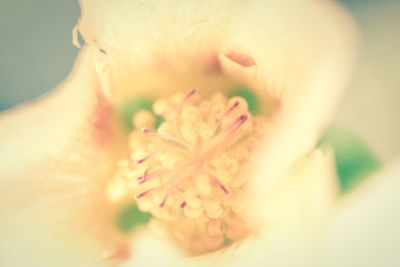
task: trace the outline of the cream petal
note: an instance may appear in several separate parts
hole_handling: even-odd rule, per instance
[[[330,151],[326,152],[319,150],[315,150],[295,164],[286,174],[262,189],[264,193],[259,199],[257,203],[253,203],[254,217],[259,216],[263,218],[267,225],[280,227],[282,225],[296,228],[304,224],[315,224],[318,226],[329,219],[338,195],[338,187],[333,155]]]
[[[81,17],[77,25],[86,42],[106,51],[107,55],[123,62],[123,59],[129,59],[131,64],[143,63],[143,59],[153,60],[158,57],[174,57],[184,54],[197,54],[204,49],[208,49],[222,38],[228,23],[232,16],[232,10],[237,8],[239,1],[226,0],[214,1],[150,1],[121,0],[117,1],[95,0],[81,0]]]
[[[61,85],[47,95],[30,103],[24,104],[9,111],[4,112],[0,114],[0,147],[2,148],[0,153],[0,177],[5,176],[5,173],[15,170],[23,171],[22,167],[27,168],[34,166],[41,161],[45,161],[47,157],[53,157],[63,152],[72,140],[77,138],[81,133],[77,130],[82,128],[87,122],[90,112],[93,112],[95,101],[95,96],[98,85],[97,78],[94,69],[92,49],[84,49],[80,56],[72,73]]]
[[[399,252],[400,242],[400,233],[399,229],[400,219],[400,211],[399,207],[400,199],[400,160],[398,159],[364,183],[344,199],[340,209],[335,219],[332,223],[332,227],[330,233],[330,266],[334,267],[363,266],[367,267],[378,266],[399,266],[400,262],[400,256]]]
[[[328,122],[337,101],[348,80],[353,64],[357,39],[357,33],[353,22],[345,11],[335,3],[328,1],[305,1],[269,1],[268,5],[263,1],[255,1],[253,6],[248,7],[247,15],[238,26],[238,33],[226,42],[226,46],[238,47],[253,58],[256,64],[252,79],[258,82],[259,86],[263,86],[275,101],[278,112],[271,124],[270,130],[258,158],[259,164],[255,171],[255,178],[252,183],[253,191],[251,195],[256,199],[263,194],[263,190],[293,164],[298,159],[315,146],[321,132]]]
[[[82,15],[74,31],[77,40],[77,32],[81,33],[86,43],[97,48],[96,60],[103,88],[114,102],[120,103],[120,98],[124,99],[136,96],[158,98],[160,93],[166,94],[179,90],[187,90],[195,85],[202,86],[206,83],[193,74],[199,69],[210,63],[226,28],[233,15],[240,5],[240,1],[225,0],[217,1],[132,1],[128,0],[112,1],[105,1],[81,0]],[[215,83],[208,82],[203,86],[215,88]]]
[[[65,267],[69,266],[84,267],[96,267],[105,266],[99,257],[99,247],[97,243],[85,237],[79,236],[73,229],[69,229],[63,225],[53,217],[50,212],[39,212],[35,209],[19,211],[14,210],[7,213],[0,211],[1,220],[0,227],[0,233],[2,237],[0,243],[0,264],[4,266],[56,266]]]
[[[96,213],[102,205],[102,183],[101,176],[96,176],[92,170],[93,162],[97,157],[88,159],[84,153],[92,153],[90,142],[79,142],[87,137],[90,117],[96,105],[96,93],[98,85],[93,62],[93,52],[91,48],[84,48],[70,77],[54,91],[38,100],[3,113],[0,118],[0,166],[0,194],[2,199],[0,205],[0,233],[2,237],[0,243],[0,265],[9,266],[103,266],[100,252],[101,244],[93,229],[103,229],[99,222],[104,218]]]

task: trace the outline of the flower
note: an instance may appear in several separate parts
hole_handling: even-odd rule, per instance
[[[57,242],[50,238],[48,250],[55,252],[56,259],[76,266],[78,258],[74,253],[83,253],[83,266],[107,264],[129,260],[134,262],[140,258],[141,237],[132,237],[118,233],[113,221],[125,203],[110,201],[110,177],[115,176],[116,164],[127,151],[128,134],[119,127],[116,109],[124,106],[127,99],[146,101],[167,97],[196,86],[206,100],[216,91],[228,94],[233,87],[243,84],[255,90],[261,113],[268,120],[268,129],[264,138],[260,138],[260,150],[255,157],[255,167],[247,174],[251,193],[246,193],[256,224],[261,224],[266,236],[297,233],[325,221],[325,207],[329,206],[331,194],[318,195],[325,190],[334,192],[334,186],[321,189],[314,179],[320,178],[319,173],[329,181],[329,156],[316,151],[303,160],[300,159],[312,150],[347,79],[352,59],[353,28],[345,13],[332,2],[315,2],[303,1],[299,2],[271,1],[238,2],[234,1],[202,2],[180,2],[177,7],[166,2],[155,3],[136,1],[81,1],[82,16],[74,32],[80,32],[88,45],[83,50],[75,72],[57,92],[33,106],[14,111],[2,118],[1,124],[6,157],[2,174],[5,192],[23,192],[22,183],[27,189],[23,197],[6,194],[5,219],[11,233],[19,233],[15,226],[25,226],[29,235],[27,244],[37,239],[32,234],[33,229],[58,234]],[[246,109],[226,123],[229,129],[242,129],[243,122],[252,120]],[[134,118],[135,125],[145,124],[154,119],[152,114],[140,112]],[[134,131],[129,138],[137,146],[144,143],[146,151],[152,145],[152,141],[142,141]],[[73,254],[63,253],[50,245],[62,241]],[[51,258],[36,256],[39,265],[51,265]],[[222,141],[212,145],[214,154],[222,153]],[[69,240],[86,244],[82,249],[72,249]],[[310,207],[301,196],[315,187],[310,196]],[[225,194],[228,190],[214,175],[210,174]],[[142,132],[148,135],[160,135],[161,125],[157,132],[146,129]],[[217,210],[205,209],[205,213],[212,211],[208,218],[218,217]],[[268,247],[277,244],[269,237],[265,237]],[[240,99],[242,107],[251,103],[249,99]],[[272,231],[264,225],[271,221],[275,224]],[[235,104],[235,100],[225,107],[228,112]],[[293,173],[286,172],[299,160]],[[240,247],[237,251],[244,251],[247,245],[235,244]],[[305,183],[296,184],[295,176]],[[299,212],[295,217],[289,213],[295,210]],[[28,156],[24,147],[32,148]],[[21,130],[19,125],[31,126]],[[186,140],[192,137],[189,129]],[[166,128],[172,120],[166,119]],[[261,252],[265,244],[257,247]],[[46,139],[44,145],[37,142]],[[35,122],[40,116],[42,123]],[[282,210],[287,200],[288,207]],[[29,217],[28,225],[23,221]],[[17,259],[10,257],[10,262]]]

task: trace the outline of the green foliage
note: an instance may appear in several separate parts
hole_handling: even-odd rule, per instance
[[[155,119],[156,117],[155,124],[155,128],[158,129],[160,125],[164,122],[164,118],[162,116],[158,115],[156,115]]]
[[[151,216],[149,213],[145,213],[140,211],[137,207],[136,204],[131,204],[125,208],[121,211],[117,218],[117,222],[118,229],[123,232],[128,232],[135,228],[136,227],[145,224],[150,220]]]
[[[148,99],[142,98],[134,98],[129,100],[128,100],[122,104],[120,112],[121,119],[123,124],[125,128],[129,130],[133,128],[132,122],[132,118],[135,113],[142,110],[146,110],[151,111],[152,109],[152,101]]]
[[[326,130],[319,142],[319,147],[331,147],[335,154],[336,168],[340,183],[341,192],[346,193],[362,182],[366,178],[380,167],[381,164],[376,156],[363,140],[356,136],[342,129],[334,127],[331,127]]]
[[[237,96],[241,97],[247,101],[248,105],[248,109],[252,115],[257,115],[261,112],[261,107],[259,99],[254,91],[249,88],[245,86],[239,86],[235,88],[229,93],[229,97]]]

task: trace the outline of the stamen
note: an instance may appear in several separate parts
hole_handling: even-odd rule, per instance
[[[197,91],[196,89],[193,89],[187,93],[183,98],[181,102],[178,106],[176,110],[176,118],[174,124],[175,129],[174,129],[177,135],[182,138],[182,135],[180,131],[181,121],[181,114],[183,107],[187,102]]]
[[[162,169],[150,175],[148,174],[148,170],[146,170],[143,176],[138,177],[138,185],[140,185],[152,179],[168,173],[173,171],[169,169],[164,168],[166,169]]]
[[[229,192],[222,182],[216,177],[214,176],[212,176],[213,181],[214,181],[225,194],[229,194]]]
[[[235,101],[233,105],[225,112],[223,116],[228,116],[232,111],[238,107],[240,103],[238,102],[240,101]]]
[[[219,118],[216,124],[214,131],[215,134],[217,131],[221,126],[223,119],[230,115],[240,104],[239,101],[235,101],[233,105],[227,110],[224,113],[221,117],[222,118]]]
[[[164,141],[172,143],[176,145],[178,145],[187,149],[189,149],[189,148],[186,143],[174,137],[170,136],[162,135],[149,129],[145,127],[144,126],[141,130],[143,134],[147,135],[148,136],[157,137]]]
[[[154,156],[162,153],[166,151],[164,150],[159,150],[152,152],[147,155],[144,157],[138,160],[135,160],[135,162],[138,166],[139,165],[143,163],[149,159],[154,157]]]
[[[162,221],[166,220],[167,225],[183,238],[201,239],[205,237],[212,237],[200,244],[199,250],[208,250],[221,245],[224,237],[237,228],[244,231],[244,226],[236,227],[230,224],[231,219],[241,216],[238,212],[242,200],[237,196],[248,178],[247,170],[253,148],[261,136],[262,132],[256,130],[264,122],[263,118],[249,115],[247,100],[240,97],[233,97],[228,100],[222,93],[217,93],[209,100],[197,100],[196,89],[192,89],[184,95],[178,94],[166,99],[159,99],[156,103],[164,103],[167,108],[153,106],[165,119],[161,128],[153,129],[145,123],[132,129],[133,134],[129,136],[130,148],[127,163],[120,165],[121,170],[118,179],[128,179],[127,183],[129,187],[124,194],[132,194],[141,209],[148,211]],[[183,218],[182,223],[169,224],[172,218],[176,219]],[[226,224],[227,230],[220,230],[221,224]],[[184,223],[194,223],[193,227],[186,227]],[[141,148],[136,151],[132,151],[137,145]],[[212,224],[211,231],[206,227]],[[251,127],[243,126],[247,122]],[[235,240],[241,237],[236,234]],[[208,244],[215,241],[217,244]],[[147,136],[143,137],[140,133]]]
[[[181,103],[181,106],[185,103],[196,93],[197,93],[197,90],[195,89],[193,89],[187,93],[183,99]]]
[[[152,156],[152,154],[148,154],[148,155],[139,160],[137,160],[134,162],[138,165],[141,164],[147,160]]]
[[[213,172],[210,168],[211,167],[207,167],[206,170],[206,171],[213,181],[213,182],[217,184],[220,189],[226,194],[229,194],[229,192],[225,186],[220,180]]]
[[[228,135],[234,135],[241,126],[247,121],[248,117],[248,115],[246,114],[242,114],[232,123],[226,131]]]
[[[140,199],[144,197],[149,193],[155,190],[155,188],[151,189],[145,191],[141,193],[136,195],[136,197],[135,195],[136,199]]]
[[[146,181],[149,176],[148,175],[149,169],[147,169],[144,174],[143,176],[138,177],[138,184],[141,184]]]
[[[212,138],[208,145],[204,147],[203,152],[205,156],[211,156],[217,154],[220,150],[222,145],[228,145],[230,144],[223,141],[227,140],[231,140],[241,127],[247,120],[248,119],[248,115],[246,114],[242,114],[232,122],[230,126],[226,129],[221,132],[217,135]]]
[[[159,205],[160,208],[163,208],[165,206],[166,202],[167,201],[169,196],[169,191],[164,197],[162,201]]]
[[[173,189],[176,188],[179,183],[192,175],[193,175],[193,171],[196,170],[192,167],[193,168],[185,168],[186,169],[184,174],[174,180],[170,181],[168,185],[167,191],[164,197],[162,202],[159,205],[160,208],[163,208],[165,204]],[[176,173],[180,173],[178,169],[177,168]],[[182,166],[184,169],[184,165]]]

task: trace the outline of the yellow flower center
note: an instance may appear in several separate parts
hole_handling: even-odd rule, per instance
[[[115,200],[128,194],[134,197],[140,210],[151,213],[163,226],[168,228],[173,237],[191,253],[200,253],[219,248],[226,239],[236,240],[244,235],[246,231],[243,218],[245,203],[243,195],[243,188],[248,178],[248,171],[252,153],[265,130],[266,118],[262,116],[252,116],[248,111],[248,105],[245,99],[238,97],[227,98],[221,93],[215,93],[208,99],[202,99],[196,90],[192,90],[185,95],[179,94],[156,100],[153,105],[153,112],[147,111],[137,112],[132,119],[134,128],[129,135],[130,156],[121,161],[118,170],[108,187],[109,199]],[[165,119],[156,130],[153,126],[157,116],[161,116]]]

